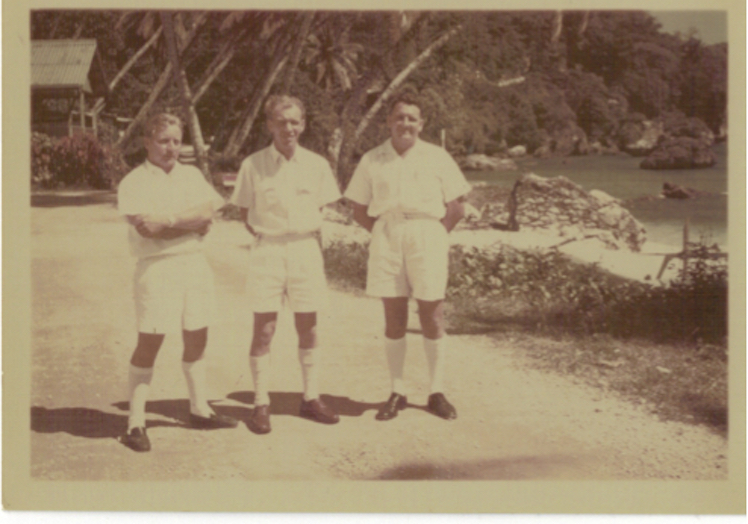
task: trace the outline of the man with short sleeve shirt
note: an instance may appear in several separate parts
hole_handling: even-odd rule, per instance
[[[214,213],[226,203],[195,167],[181,164],[177,161],[183,132],[181,119],[163,112],[147,120],[143,141],[147,154],[147,160],[128,174],[120,183],[118,189],[118,209],[130,225],[128,233],[131,254],[137,258],[134,280],[138,341],[130,361],[129,376],[129,406],[128,429],[121,442],[137,452],[150,451],[150,442],[146,432],[145,404],[149,393],[155,360],[166,333],[181,329],[184,346],[182,365],[190,395],[190,422],[193,427],[204,429],[237,426],[237,421],[214,412],[207,402],[206,394],[204,353],[207,343],[208,326],[212,321],[215,305],[213,276],[203,251],[203,237],[208,232]]]
[[[255,407],[249,422],[249,429],[258,434],[270,433],[270,400],[269,396],[270,346],[276,327],[278,313],[285,301],[293,312],[298,339],[298,357],[301,365],[304,391],[299,415],[321,423],[332,424],[339,422],[339,416],[319,398],[318,385],[317,311],[326,304],[327,288],[321,251],[317,235],[322,223],[321,209],[324,205],[337,201],[341,196],[327,159],[298,145],[298,139],[305,127],[304,106],[298,98],[273,94],[264,105],[268,128],[274,143],[244,159],[240,169],[231,202],[239,207],[246,228],[257,240],[250,253],[247,287],[254,316],[253,335],[250,350],[250,367],[255,388]]]
[[[443,377],[447,344],[444,328],[443,300],[445,295],[448,273],[448,234],[464,215],[462,199],[471,189],[456,163],[445,150],[418,138],[424,124],[418,99],[406,92],[393,98],[387,120],[392,138],[363,155],[343,196],[352,202],[355,220],[372,233],[367,270],[367,293],[382,298],[385,312],[385,349],[391,380],[392,394],[376,415],[377,420],[391,420],[408,404],[403,382],[408,314],[408,297],[413,296],[417,300],[424,345],[431,381],[427,409],[443,419],[456,419],[456,411],[443,394]]]

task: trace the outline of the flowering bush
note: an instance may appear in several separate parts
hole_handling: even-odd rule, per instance
[[[33,133],[32,138],[32,184],[39,187],[50,188],[69,187],[73,186],[97,189],[109,189],[128,170],[119,152],[108,144],[102,144],[93,135],[81,134],[54,140],[40,133]]]

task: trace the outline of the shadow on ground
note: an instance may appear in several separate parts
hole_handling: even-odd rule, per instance
[[[90,190],[86,191],[43,192],[31,194],[31,206],[48,208],[70,206],[79,206],[105,204],[106,203],[116,204],[116,192],[107,190]]]
[[[347,397],[322,394],[319,398],[337,412],[341,416],[357,417],[363,415],[366,411],[378,409],[383,403],[371,403],[354,401]],[[270,410],[272,415],[289,415],[298,416],[302,397],[302,393],[280,392],[270,392]],[[254,392],[248,391],[241,391],[229,394],[226,398],[249,405],[254,405]],[[244,411],[244,417],[240,416],[236,418],[249,418],[251,412],[244,408],[235,408]],[[222,409],[229,409],[227,406]]]
[[[406,464],[386,470],[375,477],[375,480],[517,480],[543,478],[547,478],[550,472],[566,469],[573,466],[573,458],[555,455],[546,456],[523,456],[485,461],[478,461],[469,463],[449,464],[436,465],[431,463],[416,463]]]
[[[76,437],[91,438],[116,438],[124,434],[127,428],[127,416],[105,412],[94,409],[81,407],[49,409],[39,406],[32,406],[31,411],[31,430],[38,433],[53,433],[64,432]],[[149,421],[148,427],[159,426],[178,426],[178,424],[161,421]]]

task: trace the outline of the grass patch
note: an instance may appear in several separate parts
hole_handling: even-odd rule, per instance
[[[622,340],[603,335],[554,339],[514,333],[512,344],[525,354],[531,357],[534,367],[576,377],[590,385],[615,392],[636,403],[643,403],[664,420],[703,424],[726,436],[728,424],[727,393],[727,352],[725,346],[709,344],[657,344],[644,340]]]

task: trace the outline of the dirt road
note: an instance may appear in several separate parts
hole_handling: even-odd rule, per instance
[[[325,358],[320,387],[342,418],[336,426],[319,425],[297,416],[301,385],[291,317],[282,313],[273,347],[272,433],[258,437],[245,427],[254,399],[247,357],[252,317],[246,305],[244,289],[248,239],[237,222],[218,222],[210,234],[208,254],[217,278],[220,320],[210,331],[208,354],[208,386],[217,410],[243,420],[235,430],[197,431],[185,425],[188,412],[178,333],[168,336],[157,361],[148,413],[152,453],[135,454],[116,440],[126,426],[128,361],[136,339],[131,289],[134,261],[127,252],[125,225],[117,215],[112,194],[93,193],[77,196],[35,196],[32,212],[32,339],[31,474],[35,479],[126,480],[159,480],[507,479],[564,480],[643,479],[726,479],[727,442],[704,427],[662,422],[642,409],[602,392],[573,383],[570,379],[529,369],[525,357],[506,342],[483,335],[453,336],[447,383],[449,396],[458,409],[458,420],[444,421],[425,412],[427,371],[417,325],[410,334],[405,376],[412,405],[391,422],[375,421],[376,408],[388,395],[388,378],[381,341],[383,320],[379,301],[331,290],[329,309],[322,315],[319,333]]]

